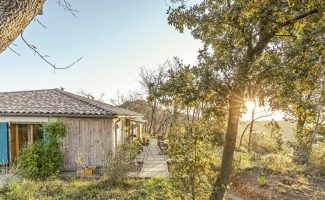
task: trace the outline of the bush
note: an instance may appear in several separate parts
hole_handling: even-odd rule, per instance
[[[216,172],[219,171],[221,153],[220,148],[214,146],[215,142],[213,139],[215,138],[215,132],[211,132],[208,122],[203,121],[198,121],[185,127],[182,125],[173,125],[170,129],[168,137],[169,141],[169,149],[168,153],[169,159],[169,171],[171,176],[170,180],[173,189],[176,193],[175,195],[182,199],[207,199],[209,194],[206,191],[210,190],[214,181],[214,177],[216,177]]]
[[[36,179],[45,179],[52,176],[56,174],[63,161],[63,157],[60,151],[60,147],[59,140],[64,137],[66,132],[65,125],[60,121],[52,121],[43,125],[46,135],[46,141],[42,140],[37,141],[23,149],[21,151],[17,160],[17,170],[18,174],[25,178]]]
[[[282,173],[293,172],[299,172],[300,168],[300,167],[296,165],[293,161],[291,157],[279,154],[267,154],[269,155],[262,156],[260,159],[260,167],[271,170],[274,172]]]
[[[127,177],[127,173],[131,170],[133,169],[132,161],[134,160],[139,150],[139,142],[137,141],[129,142],[127,141],[117,146],[116,149],[115,153],[111,151],[106,155],[104,156],[104,160],[103,175],[107,178],[114,184],[116,185],[124,182]]]
[[[58,120],[54,120],[43,124],[43,128],[44,132],[48,138],[46,139],[50,141],[46,141],[48,142],[54,142],[58,143],[59,142],[61,138],[65,137],[66,133],[66,127],[64,123],[62,121]]]
[[[325,143],[318,143],[313,146],[313,151],[312,149],[310,161],[314,171],[315,171],[320,175],[325,176]]]
[[[260,186],[265,186],[267,184],[266,177],[264,176],[258,176],[257,178],[257,182],[258,182]]]
[[[274,136],[267,133],[257,132],[253,132],[252,135],[252,142],[251,147],[254,152],[259,154],[263,155],[271,153],[275,153],[279,152],[282,148],[282,143],[279,142],[279,137],[283,137],[282,136],[272,137]]]

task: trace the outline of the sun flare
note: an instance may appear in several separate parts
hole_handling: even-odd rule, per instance
[[[254,106],[256,109],[256,102],[252,101],[247,101],[245,104],[245,105],[249,112],[252,112],[254,110]]]

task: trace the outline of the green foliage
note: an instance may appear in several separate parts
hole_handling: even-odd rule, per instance
[[[265,155],[260,157],[259,161],[257,162],[259,167],[271,170],[274,172],[279,173],[285,173],[292,172],[296,173],[301,171],[301,168],[293,162],[292,158],[287,155],[286,155],[279,153],[277,154],[271,154]]]
[[[57,174],[58,170],[61,165],[63,161],[63,157],[60,151],[60,147],[59,140],[65,136],[66,131],[64,123],[60,121],[51,121],[43,125],[44,129],[48,135],[50,141],[44,142],[43,140],[37,141],[23,149],[21,151],[17,159],[17,170],[18,174],[25,178],[36,179],[45,179]]]
[[[171,181],[174,189],[178,192],[178,196],[185,198],[190,197],[194,199],[204,199],[208,197],[206,191],[210,189],[212,181],[214,180],[210,178],[215,176],[216,169],[220,164],[220,158],[216,155],[217,149],[213,147],[211,141],[213,136],[209,129],[208,125],[202,122],[197,122],[188,127],[177,126],[173,127],[169,135],[170,146],[169,155],[170,160],[169,165],[171,176]]]
[[[258,182],[260,186],[265,186],[267,184],[266,177],[264,176],[258,176],[257,178],[257,182]]]
[[[269,133],[273,143],[277,146],[277,150],[280,151],[282,150],[282,146],[284,142],[283,137],[283,131],[282,131],[280,126],[279,123],[272,119],[269,123],[264,126],[268,129],[268,135]]]
[[[175,0],[180,5],[170,9],[168,19],[169,23],[182,33],[188,28],[194,38],[199,40],[203,43],[203,47],[199,52],[199,66],[203,69],[212,69],[213,78],[207,82],[224,86],[217,90],[223,98],[229,98],[229,114],[230,122],[226,132],[229,140],[225,140],[225,144],[227,155],[223,155],[224,171],[221,171],[222,177],[230,177],[232,166],[228,159],[233,157],[236,142],[237,124],[236,118],[240,117],[239,107],[243,106],[242,102],[244,98],[254,94],[263,104],[267,101],[277,102],[276,100],[272,101],[272,93],[279,94],[284,91],[290,96],[292,90],[281,90],[286,87],[285,82],[290,82],[290,87],[296,84],[287,80],[291,78],[295,78],[301,74],[310,73],[312,65],[305,65],[307,59],[319,60],[324,51],[323,32],[321,27],[324,27],[324,2],[320,0],[308,0],[303,3],[295,3],[295,1],[236,1],[222,0],[218,1],[204,0],[192,6],[187,6],[185,1]],[[230,180],[220,179],[214,187],[211,199],[222,199],[224,192],[222,185],[227,184]],[[302,78],[299,90],[303,93],[301,97],[306,97],[304,85],[316,85],[306,83],[314,79],[310,75],[308,80]],[[183,92],[184,96],[195,97],[197,90],[187,93],[188,89]],[[305,52],[302,56],[297,59],[298,52]],[[295,59],[300,62],[290,62]],[[318,53],[313,55],[314,50]],[[296,101],[305,100],[300,98]],[[286,104],[290,109],[291,105]]]
[[[279,152],[280,149],[281,151],[283,141],[282,138],[282,134],[276,135],[271,135],[268,133],[257,132],[253,132],[252,137],[252,150],[256,153],[264,155],[266,154]]]
[[[118,185],[119,184],[123,184],[125,181],[127,177],[127,173],[131,170],[133,169],[132,161],[134,160],[139,150],[139,142],[137,141],[125,141],[124,143],[120,144],[116,147],[115,152],[111,151],[110,151],[105,155],[104,156],[104,160],[103,175],[108,179],[114,184]]]
[[[61,138],[65,137],[66,133],[66,128],[65,124],[62,121],[58,120],[53,120],[48,122],[44,124],[43,125],[44,134],[45,132],[48,135],[49,139],[49,140],[53,140],[53,142],[58,142]]]
[[[236,171],[244,169],[253,167],[254,166],[253,159],[254,161],[254,156],[257,156],[251,153],[238,151],[234,153],[234,167]]]
[[[312,170],[317,174],[320,175],[325,176],[325,143],[321,142],[319,142],[313,146],[313,152],[312,150],[310,161],[312,166]]]

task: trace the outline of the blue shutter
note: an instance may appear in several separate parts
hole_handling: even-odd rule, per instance
[[[8,123],[4,122],[0,122],[0,163],[9,163],[9,148],[8,131]]]

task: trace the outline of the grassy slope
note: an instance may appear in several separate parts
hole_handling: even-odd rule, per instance
[[[291,135],[292,137],[294,132],[295,123],[294,123],[287,121],[278,121],[279,124],[283,132],[284,139],[286,140],[290,139]],[[267,129],[263,126],[265,125],[270,121],[256,121],[254,125],[254,130],[258,132],[267,132]],[[249,123],[248,121],[245,121],[240,123],[239,128],[238,134],[241,135],[241,134],[245,128]],[[248,131],[247,129],[246,134]]]

